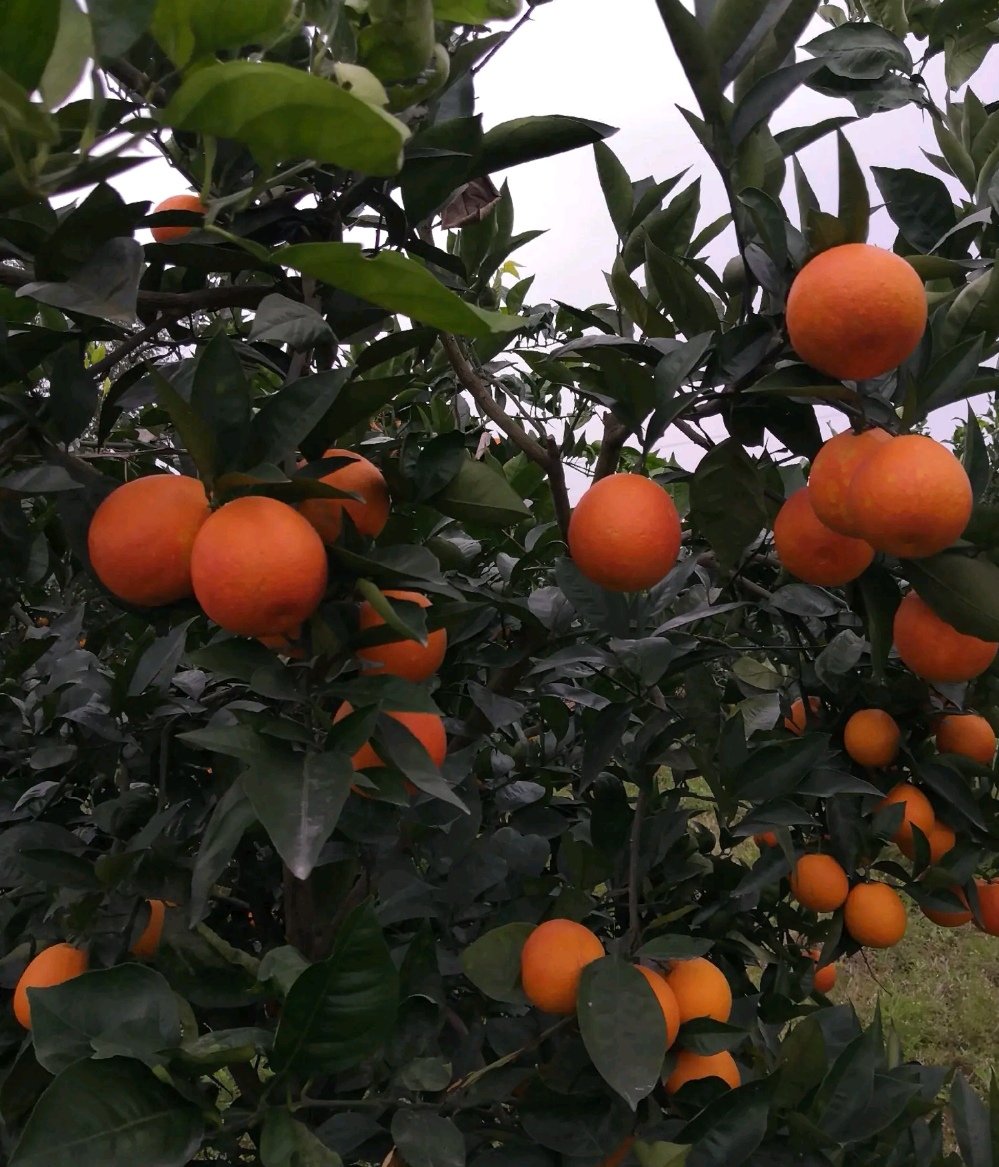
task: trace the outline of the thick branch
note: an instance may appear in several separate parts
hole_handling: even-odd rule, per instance
[[[623,447],[633,429],[615,418],[609,410],[604,419],[604,434],[594,473],[595,482],[616,472]]]
[[[561,456],[558,445],[553,437],[548,436],[547,441],[549,461],[548,468],[549,481],[557,520],[563,539],[567,540],[571,510]]]
[[[629,927],[628,933],[629,949],[641,940],[640,893],[640,872],[641,840],[644,817],[648,798],[647,786],[641,782],[638,792],[632,826],[629,856],[628,889]]]
[[[551,460],[548,451],[499,406],[469,362],[456,338],[449,334],[441,334],[441,343],[460,383],[469,393],[483,414],[500,427],[515,444],[532,460],[551,472]]]

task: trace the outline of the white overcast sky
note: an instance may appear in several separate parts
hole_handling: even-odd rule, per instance
[[[608,0],[555,0],[536,9],[531,19],[477,77],[478,102],[486,127],[517,117],[553,113],[586,117],[620,127],[609,142],[635,180],[652,174],[659,181],[687,168],[702,179],[702,227],[728,210],[718,179],[676,107],[697,108],[652,0],[613,0],[614,19],[608,19]],[[514,196],[518,231],[547,228],[547,233],[515,255],[527,274],[537,274],[531,301],[557,298],[582,306],[609,299],[602,274],[613,263],[615,240],[596,176],[592,150],[586,149],[512,169],[507,175]],[[846,130],[868,178],[874,204],[880,197],[868,171],[871,165],[932,170],[920,149],[937,150],[930,118],[910,107],[856,122]],[[803,88],[774,116],[776,130],[853,112],[848,102],[827,98]],[[835,212],[837,196],[835,139],[831,137],[803,151],[799,157],[825,209]],[[114,180],[126,199],[158,198],[174,191],[177,183],[158,159]],[[999,99],[999,53],[997,49],[971,83],[985,102]],[[699,460],[700,450],[672,429],[663,445],[688,466]],[[872,220],[871,242],[891,246],[896,231],[882,210]],[[946,438],[965,411],[960,404],[933,417],[933,430]],[[725,233],[710,248],[712,259],[722,265],[735,251],[731,234]],[[938,61],[926,73],[937,99],[945,93]],[[793,185],[785,187],[785,203],[794,208]],[[829,27],[817,20],[815,35]]]

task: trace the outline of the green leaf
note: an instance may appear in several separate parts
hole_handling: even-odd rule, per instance
[[[848,23],[817,37],[803,46],[807,52],[822,59],[827,68],[836,76],[856,80],[880,81],[890,70],[910,75],[914,66],[911,54],[902,40],[886,30],[875,25],[862,23]]]
[[[308,158],[377,176],[389,176],[398,172],[402,164],[402,147],[410,133],[401,122],[326,78],[278,63],[239,60],[210,65],[193,72],[177,90],[162,115],[166,124],[176,129],[200,132],[245,143],[264,169],[293,158]]]
[[[723,1164],[727,1167],[738,1167],[747,1160],[760,1145],[766,1134],[773,1087],[768,1080],[752,1082],[722,1094],[711,1102],[682,1132],[682,1137],[693,1142],[692,1162]]]
[[[199,353],[191,390],[190,406],[205,424],[211,436],[211,463],[214,475],[219,476],[228,471],[241,468],[250,432],[252,405],[250,388],[235,350],[224,332],[218,332]]]
[[[872,173],[885,202],[888,213],[907,241],[920,252],[927,253],[934,249],[943,236],[956,225],[957,219],[950,193],[941,179],[909,169],[894,169],[883,167],[872,167]]]
[[[29,296],[39,301],[65,310],[122,324],[133,324],[136,319],[138,288],[144,264],[144,252],[140,243],[130,238],[115,238],[107,241],[66,281],[42,281],[25,284],[18,291],[18,296]]]
[[[334,369],[296,380],[264,400],[252,419],[251,428],[254,462],[279,465],[293,456],[302,443],[327,415],[343,390],[350,373],[350,369]]]
[[[680,0],[655,0],[679,61],[705,119],[713,127],[721,127],[725,121],[723,85],[717,60],[708,42],[706,34],[697,21]]]
[[[975,395],[974,380],[978,371],[984,348],[984,338],[979,334],[957,344],[934,362],[921,378],[916,388],[916,405],[915,416],[906,420],[917,420],[925,417],[935,410]]]
[[[618,158],[611,149],[602,142],[596,142],[593,147],[599,181],[611,219],[621,239],[626,239],[633,210],[633,192],[630,177]]]
[[[516,922],[488,931],[463,950],[461,959],[463,973],[483,994],[493,1000],[514,1004],[523,1004],[527,1001],[520,987],[520,958],[524,944],[534,930],[534,924]]]
[[[404,1162],[410,1167],[464,1167],[466,1161],[464,1136],[453,1120],[437,1115],[399,1108],[393,1117],[391,1127],[392,1138]]]
[[[275,292],[263,298],[257,310],[249,336],[250,343],[287,344],[293,351],[304,352],[321,343],[333,341],[333,332],[330,326],[316,309]]]
[[[0,4],[0,26],[3,34],[0,38],[0,69],[30,92],[38,87],[56,42],[60,18],[60,0],[3,0]]]
[[[594,1065],[601,1076],[634,1110],[640,1101],[649,1095],[658,1083],[666,1050],[666,1025],[662,1009],[646,978],[633,965],[609,955],[584,966],[580,979],[577,1010],[581,1036]]]
[[[975,499],[980,500],[986,492],[992,477],[992,469],[988,450],[977,416],[969,403],[965,434],[965,443],[962,455],[962,462],[971,482]]]
[[[713,333],[719,328],[719,318],[714,302],[707,291],[702,287],[688,267],[655,245],[648,237],[645,243],[645,255],[649,280],[662,300],[663,309],[673,320],[678,331],[690,339],[704,333]]]
[[[707,35],[712,49],[721,66],[721,82],[726,86],[735,79],[782,19],[786,16],[793,0],[716,0],[707,24]]]
[[[88,63],[94,54],[90,21],[74,0],[60,0],[60,9],[58,33],[39,85],[43,100],[49,109],[54,109],[64,103],[77,87]]]
[[[963,1075],[959,1071],[955,1076],[951,1091],[951,1110],[953,1117],[955,1135],[960,1149],[963,1163],[970,1167],[992,1167],[992,1143],[989,1110],[976,1092],[972,1089]]]
[[[164,51],[180,69],[194,56],[208,57],[217,49],[235,51],[246,45],[268,44],[281,31],[291,11],[290,0],[250,0],[234,5],[228,0],[158,0],[151,30]]]
[[[98,1061],[80,1061],[63,1071],[46,1090],[32,1112],[9,1161],[11,1167],[157,1167],[184,1167],[200,1146],[202,1134],[201,1109],[161,1082],[141,1061],[116,1057]]]
[[[445,489],[433,498],[433,505],[444,514],[461,521],[500,527],[512,526],[533,514],[504,476],[485,462],[469,458],[462,463],[456,475]]]
[[[764,77],[754,84],[735,108],[729,129],[733,145],[737,146],[745,140],[751,132],[764,122],[805,82],[817,73],[823,66],[822,61],[814,60],[790,65]]]
[[[360,244],[312,243],[288,246],[272,254],[276,262],[376,305],[392,313],[397,313],[442,330],[472,337],[486,337],[498,332],[513,331],[523,326],[523,321],[517,317],[481,309],[461,299],[444,285],[424,266],[396,252],[384,250],[373,256],[366,255]]]
[[[338,1155],[327,1147],[307,1126],[295,1119],[287,1109],[274,1107],[266,1111],[260,1137],[260,1161],[263,1167],[342,1167],[342,1161]]]
[[[690,504],[691,520],[695,529],[714,549],[723,567],[734,567],[748,544],[758,537],[768,522],[768,512],[764,498],[762,482],[754,463],[741,445],[730,438],[712,450],[701,460],[690,483]]]
[[[991,642],[999,642],[999,568],[987,559],[945,552],[925,559],[903,561],[905,574],[919,595],[934,611],[959,632]]]
[[[599,122],[563,115],[545,115],[520,118],[502,123],[484,134],[472,177],[477,177],[593,144],[615,134],[618,129]]]
[[[61,1072],[82,1058],[121,1056],[137,1058],[152,1067],[168,1060],[161,1051],[168,1051],[180,1045],[181,1027],[176,998],[164,978],[152,969],[134,964],[124,964],[108,969],[94,970],[51,988],[29,990],[33,1038],[38,1062],[53,1075]]]
[[[255,812],[239,782],[234,782],[217,803],[203,832],[191,879],[190,919],[193,927],[204,916],[207,903],[215,884],[225,870],[246,830],[256,819]]]
[[[696,1053],[707,1056],[732,1049],[745,1042],[747,1034],[746,1029],[701,1016],[685,1022],[681,1027],[678,1039],[679,1045]]]
[[[87,7],[93,31],[93,39],[99,58],[108,59],[124,55],[148,29],[152,20],[157,0],[88,0]]]
[[[260,821],[285,864],[297,879],[306,880],[312,871],[322,849],[334,831],[349,794],[355,772],[348,756],[335,753],[283,755],[251,767],[241,775],[240,781]]]
[[[906,12],[906,0],[861,0],[864,9],[870,19],[900,38],[904,38],[909,33],[909,24]]]
[[[434,0],[434,15],[437,20],[444,20],[456,23],[475,24],[483,24],[495,19],[501,20],[510,19],[518,15],[523,5],[523,0]]]
[[[800,127],[777,132],[774,136],[784,156],[789,157],[804,149],[828,134],[856,120],[851,117],[834,117],[811,126]]]
[[[333,952],[328,959],[308,968],[297,980],[287,995],[276,1037],[272,1063],[279,1072],[290,1068],[301,1074],[334,1073],[351,1068],[373,1054],[393,1029],[398,1002],[398,974],[370,901],[353,910],[338,932]]]
[[[852,147],[843,132],[837,129],[839,172],[839,198],[838,219],[845,226],[848,242],[867,242],[871,212],[870,198],[865,177]]]
[[[250,1027],[223,1030],[215,1030],[183,1042],[180,1051],[180,1057],[184,1063],[198,1067],[205,1073],[210,1073],[229,1065],[252,1061],[258,1053],[269,1051],[273,1043],[273,1034],[268,1030]]]

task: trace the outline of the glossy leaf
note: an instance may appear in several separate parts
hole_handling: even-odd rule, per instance
[[[463,974],[484,994],[493,1000],[522,1005],[527,1000],[520,988],[520,954],[526,939],[534,930],[534,925],[526,923],[511,923],[486,932],[463,951],[461,960]]]
[[[837,129],[839,169],[839,201],[838,218],[845,227],[849,242],[867,242],[871,213],[870,199],[865,177],[852,147],[844,134]]]
[[[391,1130],[393,1141],[408,1167],[465,1167],[465,1140],[461,1131],[451,1119],[429,1113],[422,1113],[400,1108],[393,1116]]]
[[[616,128],[602,123],[565,115],[545,115],[520,118],[499,124],[484,134],[478,157],[473,168],[477,177],[593,144],[617,133]]]
[[[768,516],[763,494],[763,486],[754,464],[742,446],[730,439],[715,447],[699,463],[690,485],[691,519],[696,529],[714,549],[723,565],[734,566],[745,548],[759,535],[767,524]]]
[[[751,132],[764,122],[805,82],[817,73],[823,66],[821,61],[813,60],[790,65],[762,78],[747,92],[734,111],[729,129],[733,144],[737,146],[745,140]]]
[[[885,202],[889,215],[907,240],[920,252],[927,253],[936,247],[939,240],[956,225],[957,220],[951,196],[941,179],[909,169],[892,169],[884,167],[872,167],[872,173]]]
[[[958,631],[984,640],[999,642],[999,567],[984,558],[945,553],[924,559],[905,561],[905,572],[922,599]]]
[[[717,59],[700,24],[680,0],[656,0],[658,9],[682,68],[707,122],[720,126],[725,120],[723,109],[723,85]]]
[[[249,336],[250,341],[277,344],[286,344],[294,351],[305,351],[321,343],[332,341],[333,333],[329,325],[314,308],[276,293],[264,297],[257,310]]]
[[[613,151],[604,142],[596,142],[593,147],[598,176],[610,216],[620,238],[625,238],[628,234],[630,221],[633,210],[633,195],[632,184],[627,172]]]
[[[87,7],[93,31],[93,39],[99,56],[106,59],[117,57],[127,52],[150,26],[157,0],[88,0]]]
[[[60,17],[60,0],[5,0],[3,7],[3,35],[0,39],[0,69],[30,92],[38,86],[56,42]]]
[[[305,1124],[294,1118],[288,1110],[282,1107],[273,1107],[266,1112],[260,1136],[260,1161],[263,1167],[341,1167],[342,1163],[340,1157],[326,1146]]]
[[[510,526],[530,516],[530,511],[505,477],[484,462],[468,458],[461,465],[457,473],[445,489],[433,498],[433,504],[443,513],[458,520],[494,526]]]

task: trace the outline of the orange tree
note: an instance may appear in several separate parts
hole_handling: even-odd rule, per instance
[[[991,1165],[999,1113],[950,1070],[908,1063],[893,1032],[827,1000],[839,956],[900,939],[909,903],[943,927],[973,924],[999,935],[999,821],[993,790],[999,513],[988,506],[989,454],[973,412],[957,458],[918,432],[933,409],[995,390],[999,108],[932,94],[921,68],[940,57],[951,89],[970,79],[997,37],[995,4],[964,0],[657,2],[698,107],[683,113],[730,197],[730,214],[702,226],[698,182],[629,178],[594,121],[545,115],[484,126],[474,107],[475,74],[532,13],[516,0],[88,0],[4,0],[0,53],[0,640],[0,880],[0,1138],[12,1167],[175,1167],[193,1161],[315,1167],[384,1162],[398,1167],[796,1164]],[[605,304],[536,303],[505,262],[527,239],[492,173],[576,148],[590,148],[618,239]],[[849,102],[858,118],[914,103],[937,136],[930,160],[965,189],[959,204],[933,174],[876,167],[871,176],[898,231],[893,254],[866,248],[872,190],[848,143],[849,115],[773,134],[770,116],[800,85]],[[113,181],[144,154],[159,148],[178,176],[163,198],[126,204]],[[838,210],[821,209],[796,154],[835,133],[841,174]],[[672,426],[705,449],[693,474],[655,453]],[[740,254],[719,274],[704,249],[732,224]],[[845,435],[819,453],[818,405],[841,410]],[[596,480],[572,514],[566,467]],[[67,101],[88,66],[93,97]],[[948,1105],[958,1149],[943,1144]]]

